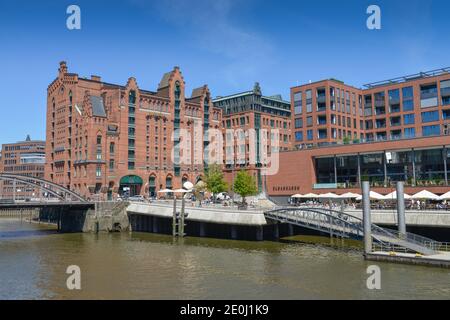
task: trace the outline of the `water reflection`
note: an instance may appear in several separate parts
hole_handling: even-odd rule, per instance
[[[450,295],[450,272],[444,269],[379,263],[382,270],[382,291],[371,291],[366,288],[366,267],[374,263],[363,261],[358,242],[349,247],[334,242],[331,247],[329,239],[322,238],[323,244],[311,243],[312,238],[296,238],[281,242],[254,242],[221,240],[202,238],[189,238],[175,240],[170,236],[139,233],[127,234],[57,234],[43,226],[0,220],[0,234],[16,236],[0,237],[0,299],[75,299],[276,299],[376,299],[425,298],[448,299]],[[82,291],[70,291],[66,289],[66,268],[73,264],[80,266],[82,275]]]

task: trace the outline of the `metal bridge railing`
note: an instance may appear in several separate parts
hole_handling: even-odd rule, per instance
[[[362,219],[343,212],[325,208],[297,207],[285,207],[263,213],[268,217],[283,222],[298,224],[305,227],[345,237],[353,236],[360,237],[364,236]],[[411,252],[415,249],[420,251],[429,253],[443,251],[450,251],[450,244],[440,242],[418,235],[411,233],[402,234],[396,230],[379,227],[373,223],[371,227],[372,236],[376,244],[386,249],[400,247],[409,252]]]

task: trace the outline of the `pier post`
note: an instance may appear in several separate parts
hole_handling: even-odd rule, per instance
[[[279,227],[278,223],[276,224],[274,224],[273,235],[274,239],[279,239]]]
[[[206,236],[206,232],[205,228],[206,226],[204,222],[200,222],[199,226],[200,228],[200,237],[204,237]]]
[[[263,241],[263,227],[261,226],[257,226],[256,233],[256,240],[259,241]]]
[[[369,181],[363,181],[362,186],[363,213],[363,219],[364,241],[364,250],[365,254],[372,253],[372,246],[371,223],[371,219],[370,196],[370,186]]]
[[[396,186],[397,200],[397,210],[398,230],[401,235],[406,236],[405,210],[404,189],[404,182],[403,182],[398,181]]]
[[[173,194],[173,212],[172,229],[172,233],[174,237],[177,236],[177,220],[178,222],[177,215],[176,200],[176,196],[174,192]],[[153,220],[154,224],[155,226],[155,220]],[[154,227],[153,229],[155,229]]]
[[[236,240],[237,238],[237,227],[233,225],[232,227],[231,225],[231,239]]]
[[[158,218],[154,216],[153,218],[152,225],[152,232],[154,233],[158,233],[158,220],[157,220]]]
[[[184,237],[185,235],[184,229],[185,225],[185,199],[184,194],[182,195],[181,208],[179,224],[179,235],[180,237]]]
[[[292,224],[288,224],[287,227],[288,225],[288,236],[290,236],[290,237],[294,235],[293,226]]]

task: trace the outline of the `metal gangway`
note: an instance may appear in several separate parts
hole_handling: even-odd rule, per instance
[[[270,220],[295,225],[325,233],[336,237],[361,240],[364,236],[364,231],[363,220],[359,218],[340,211],[324,208],[298,207],[285,207],[263,212],[265,217]],[[423,255],[430,255],[437,254],[441,251],[445,251],[450,248],[447,244],[443,243],[421,236],[411,233],[401,233],[395,230],[380,227],[371,223],[371,231],[374,242],[374,248],[384,251],[393,251],[400,248],[407,252],[412,252],[419,253]]]

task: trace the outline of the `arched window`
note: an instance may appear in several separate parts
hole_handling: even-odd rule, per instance
[[[102,137],[103,136],[99,135],[97,137],[97,145],[101,145],[102,143]]]
[[[72,95],[72,91],[70,91],[69,94],[69,101],[70,105],[72,105],[73,99]]]
[[[172,178],[171,176],[167,176],[166,179],[166,188],[168,189],[172,189]]]

